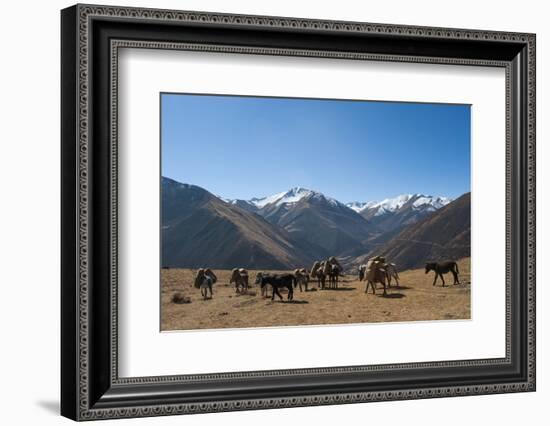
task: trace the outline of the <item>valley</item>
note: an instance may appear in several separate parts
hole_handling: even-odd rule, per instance
[[[384,298],[381,288],[373,295],[371,290],[365,295],[365,283],[359,281],[356,274],[347,274],[341,278],[339,289],[319,290],[316,284],[309,284],[310,291],[300,292],[299,288],[294,288],[294,301],[286,301],[287,293],[282,293],[284,301],[262,296],[259,287],[253,284],[258,270],[249,270],[251,286],[246,294],[237,294],[234,287],[229,284],[230,270],[214,270],[218,278],[212,299],[203,300],[200,291],[193,287],[195,269],[162,269],[161,274],[161,331],[178,330],[297,326],[314,325],[365,323],[443,320],[464,320],[470,318],[471,295],[470,258],[465,258],[458,262],[461,285],[453,285],[450,274],[444,277],[448,285],[443,288],[440,281],[432,287],[433,273],[428,274],[422,269],[415,269],[399,272],[400,287],[392,286]],[[180,295],[188,303],[173,303],[174,294]],[[277,270],[264,272],[285,272]]]

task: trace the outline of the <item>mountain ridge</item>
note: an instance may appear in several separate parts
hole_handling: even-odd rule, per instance
[[[291,269],[310,266],[311,262],[331,256],[340,256],[346,265],[354,265],[358,259],[383,247],[399,257],[405,249],[396,243],[399,235],[452,204],[447,197],[427,196],[423,194],[406,194],[379,202],[359,203],[350,206],[316,191],[301,187],[296,187],[270,196],[245,200],[224,199],[198,186],[178,182],[163,176],[162,181],[162,266],[189,267],[200,267],[206,265],[217,268],[245,267],[263,269]],[[397,247],[394,252],[390,250],[390,242]],[[384,208],[382,214],[376,214],[380,207]]]
[[[162,178],[162,265],[169,267],[201,267],[205,265],[216,268],[232,268],[242,264],[248,267],[288,269],[309,264],[314,258],[306,254],[310,251],[314,252],[316,248],[308,247],[306,243],[295,240],[287,233],[266,221],[260,216],[224,202],[206,190],[194,185],[182,184],[167,178]]]
[[[375,248],[365,255],[360,256],[350,262],[354,266],[365,262],[369,257],[379,254],[383,255],[395,262],[399,268],[407,269],[422,266],[425,262],[449,259],[457,259],[470,256],[471,245],[470,241],[471,227],[471,195],[469,191],[448,204],[420,221],[406,227],[386,242]]]

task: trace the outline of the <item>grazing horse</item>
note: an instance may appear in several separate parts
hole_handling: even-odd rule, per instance
[[[201,268],[196,273],[194,284],[195,288],[200,289],[204,300],[208,299],[208,289],[210,292],[210,298],[214,297],[213,296],[213,285],[217,280],[216,276],[212,270],[208,268],[207,269]]]
[[[363,275],[363,279],[367,282],[365,290],[365,293],[369,293],[367,292],[370,285],[375,295],[376,283],[382,283],[384,290],[382,295],[387,295],[386,289],[386,285],[387,273],[382,262],[377,260],[370,259],[365,266]]]
[[[256,276],[255,283],[255,285],[257,285],[261,284],[261,279],[264,277],[270,276],[271,274],[263,272],[258,272]],[[268,291],[269,283],[265,283],[267,284],[263,287],[261,287],[261,296],[264,297],[268,297]]]
[[[280,288],[288,288],[288,294],[287,299],[292,301],[293,297],[293,286],[295,285],[296,279],[294,275],[290,273],[284,274],[265,275],[259,273],[257,277],[256,282],[261,285],[262,293],[264,287],[269,284],[273,289],[271,300],[274,300],[275,294],[282,300],[283,298],[279,291]]]
[[[435,272],[435,276],[433,284],[435,286],[438,277],[442,277],[441,278],[444,287],[446,285],[442,275],[450,272],[453,274],[454,280],[453,285],[460,284],[458,277],[459,272],[457,263],[454,261],[447,261],[443,262],[430,262],[426,263],[425,270],[426,274],[432,270]]]
[[[248,290],[249,284],[249,278],[248,271],[243,268],[233,268],[230,280],[230,284],[235,284],[236,293],[244,293]]]
[[[305,268],[301,268],[303,269],[297,269],[294,271],[294,275],[296,279],[295,286],[299,284],[300,292],[302,292],[302,284],[304,285],[306,293],[308,291],[309,275]]]

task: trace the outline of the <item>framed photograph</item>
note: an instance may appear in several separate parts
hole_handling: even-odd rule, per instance
[[[86,420],[535,391],[535,34],[84,5],[77,5],[61,11],[62,85],[62,371],[61,412],[73,420]]]

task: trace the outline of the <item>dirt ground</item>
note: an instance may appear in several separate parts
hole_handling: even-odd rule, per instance
[[[427,274],[421,269],[399,272],[400,287],[392,286],[384,298],[381,286],[373,296],[371,288],[365,295],[365,282],[359,282],[357,275],[347,275],[340,279],[339,289],[319,291],[316,284],[310,283],[310,291],[301,293],[298,287],[294,291],[294,301],[286,301],[287,293],[282,293],[284,301],[271,301],[271,291],[268,298],[261,296],[259,286],[253,286],[257,271],[249,271],[251,286],[247,294],[236,294],[234,287],[229,285],[230,270],[215,270],[219,281],[214,285],[213,299],[203,300],[200,291],[193,287],[195,269],[162,269],[161,274],[161,331],[176,330],[284,326],[407,321],[470,319],[470,258],[458,261],[461,285],[452,285],[452,274],[445,275],[446,287],[442,287],[441,280],[433,287],[434,272]],[[188,303],[173,303],[172,298],[177,292]]]

